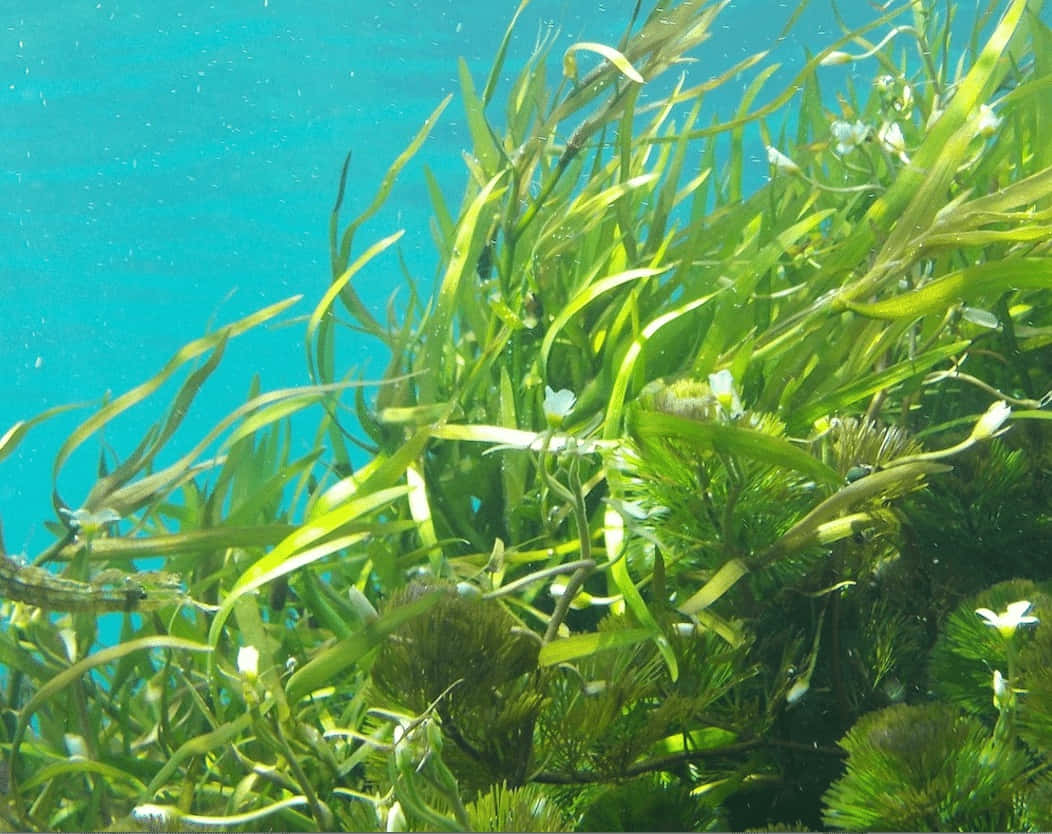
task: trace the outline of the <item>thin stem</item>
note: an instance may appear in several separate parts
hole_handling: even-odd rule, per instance
[[[581,559],[578,567],[568,582],[563,594],[559,597],[542,641],[545,645],[557,636],[559,628],[567,615],[571,602],[587,578],[595,569],[596,565],[591,552],[591,538],[583,492],[576,469],[577,461],[571,463],[570,475],[572,490],[555,480],[548,470],[549,445],[555,429],[550,428],[545,432],[540,459],[540,473],[546,486],[569,503],[577,525]]]
[[[305,773],[290,746],[283,732],[279,719],[275,718],[273,725],[278,743],[304,794],[306,796],[314,817],[316,821],[323,830],[331,830],[334,824],[334,820],[331,812],[319,799],[310,780]]]
[[[651,772],[673,770],[690,762],[743,753],[762,747],[771,746],[843,758],[847,755],[845,751],[839,748],[824,745],[820,746],[787,740],[754,738],[749,740],[721,747],[686,751],[639,762],[624,769],[618,776],[629,778]],[[580,771],[571,772],[542,772],[535,775],[531,781],[546,784],[578,784],[600,782],[609,782],[611,774]]]

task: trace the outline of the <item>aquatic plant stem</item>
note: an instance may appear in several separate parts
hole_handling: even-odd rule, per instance
[[[429,756],[425,767],[420,771],[424,778],[446,798],[452,806],[454,815],[465,831],[471,831],[471,820],[459,794],[459,787],[454,776],[439,756]]]
[[[542,569],[482,595],[483,599],[494,599],[508,595],[528,585],[551,576],[556,576],[572,570],[577,570],[595,566],[595,559],[579,560],[569,563],[563,563]]]
[[[276,713],[272,713],[275,737],[280,746],[285,757],[308,801],[315,819],[321,830],[334,830],[335,821],[331,812],[319,799],[311,782],[307,777],[285,736]]]
[[[620,776],[626,778],[636,777],[648,773],[672,770],[692,762],[744,753],[763,747],[777,747],[841,758],[846,758],[846,752],[840,748],[772,738],[753,738],[748,740],[719,747],[686,751],[638,762],[624,769]],[[531,781],[544,784],[581,784],[603,782],[609,779],[609,775],[582,771],[566,772],[540,772],[534,775]]]
[[[595,563],[591,551],[591,542],[583,493],[576,471],[576,460],[571,464],[570,475],[573,491],[567,488],[555,480],[547,468],[550,442],[555,430],[550,427],[545,433],[540,455],[539,468],[542,479],[551,491],[570,503],[577,526],[582,565],[576,569],[558,600],[542,641],[543,645],[549,643],[557,636],[559,628],[566,616],[572,601],[589,575],[595,570]]]

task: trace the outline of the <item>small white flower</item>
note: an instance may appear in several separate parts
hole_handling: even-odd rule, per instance
[[[587,696],[596,696],[601,694],[607,690],[608,686],[608,682],[605,680],[593,680],[585,683],[582,688],[583,694]]]
[[[259,651],[254,646],[244,646],[239,649],[237,660],[239,674],[250,683],[258,678]]]
[[[1001,125],[1002,118],[997,116],[993,110],[989,105],[984,104],[980,106],[979,115],[976,128],[976,134],[984,138],[988,138],[994,135]]]
[[[78,656],[78,645],[77,634],[75,630],[71,628],[64,628],[59,630],[58,635],[64,647],[67,657],[71,663],[76,661]]]
[[[743,407],[735,387],[733,375],[727,368],[707,377],[712,393],[725,413],[733,419],[739,417],[744,411]]]
[[[995,314],[983,309],[970,307],[966,305],[962,307],[962,318],[976,325],[989,329],[997,330],[1001,329],[1000,322]]]
[[[806,675],[795,681],[787,693],[786,700],[788,705],[792,705],[800,701],[809,690],[810,682]]]
[[[1011,693],[1006,681],[999,670],[994,670],[993,675],[993,692],[994,690],[993,701],[994,705],[1000,709],[1003,705],[1007,705],[1010,697]]]
[[[375,608],[365,595],[355,586],[349,586],[347,593],[349,601],[356,614],[366,623],[371,623],[378,619],[379,615]]]
[[[399,801],[395,801],[387,812],[385,822],[385,832],[403,832],[407,830],[407,822],[403,811]]]
[[[905,147],[905,139],[900,126],[897,122],[890,122],[882,125],[878,132],[878,139],[884,148],[895,155],[904,163],[909,163],[909,157],[906,152]]]
[[[59,512],[66,517],[70,527],[77,533],[78,537],[93,538],[109,524],[119,521],[122,516],[111,508],[103,508],[96,511],[91,511],[85,508],[79,508],[73,511],[62,507]]]
[[[134,807],[130,815],[145,827],[152,828],[161,828],[175,821],[175,816],[171,807],[152,804],[143,804]]]
[[[1009,604],[1006,610],[999,614],[987,608],[976,609],[976,613],[984,619],[987,624],[995,628],[1006,638],[1010,638],[1015,632],[1019,625],[1030,624],[1040,622],[1036,616],[1025,614],[1031,607],[1031,602],[1023,600]]]
[[[546,386],[543,408],[547,424],[551,428],[558,428],[572,411],[576,403],[576,398],[573,392],[567,389],[553,390],[550,386]]]
[[[800,167],[790,158],[772,146],[766,146],[768,162],[775,167],[776,171],[780,173],[793,174],[799,174],[801,171]]]
[[[472,599],[480,599],[482,596],[482,591],[478,586],[466,581],[457,582],[456,589],[457,594],[462,597]]]
[[[857,120],[853,123],[838,120],[833,122],[830,129],[832,136],[836,143],[835,150],[838,155],[845,155],[866,140],[870,129],[863,123]]]
[[[972,431],[969,441],[976,442],[992,438],[1007,431],[1007,428],[1001,428],[1011,414],[1011,408],[1003,399],[993,403],[981,417]]]
[[[82,760],[88,758],[88,751],[86,741],[82,735],[68,733],[63,736],[69,758],[73,759]]]
[[[901,97],[893,102],[894,109],[901,114],[908,115],[912,112],[913,103],[914,101],[912,89],[909,84],[905,84],[902,89]]]

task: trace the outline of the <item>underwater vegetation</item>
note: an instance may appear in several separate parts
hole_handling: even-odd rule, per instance
[[[440,269],[432,294],[412,290],[408,303],[377,319],[354,288],[368,270],[397,269],[397,232],[362,245],[361,233],[450,101],[444,101],[393,165],[366,211],[345,225],[340,212],[353,165],[345,164],[331,223],[331,283],[303,319],[307,372],[303,387],[267,392],[249,380],[246,401],[189,449],[168,450],[187,411],[239,334],[280,319],[298,299],[288,299],[187,343],[153,379],[97,407],[64,441],[54,461],[53,544],[22,561],[5,551],[0,570],[4,625],[0,633],[0,749],[6,763],[0,821],[11,830],[717,830],[721,829],[1046,830],[1052,827],[1052,409],[1052,35],[1033,0],[981,2],[963,43],[939,2],[875,3],[873,21],[823,46],[782,91],[767,89],[775,65],[765,52],[703,79],[689,57],[703,56],[723,3],[671,0],[639,12],[618,44],[577,43],[559,57],[550,38],[502,85],[512,23],[482,83],[462,63],[460,100],[472,135],[463,200],[453,207],[428,177]],[[96,482],[68,497],[57,486],[68,458],[172,380],[178,390],[145,438],[122,452],[102,443]],[[372,338],[390,363],[378,381],[342,364],[340,344],[351,329]],[[702,122],[706,94],[739,76],[751,79],[735,113]],[[0,461],[11,453],[56,408],[0,433]],[[99,643],[99,615],[121,618],[118,641]],[[770,178],[746,194],[745,170],[762,164]],[[768,146],[765,160],[745,150],[754,129]]]

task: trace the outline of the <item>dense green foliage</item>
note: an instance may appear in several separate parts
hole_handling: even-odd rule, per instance
[[[496,106],[510,29],[481,90],[463,65],[461,98],[473,142],[463,203],[451,209],[429,177],[440,269],[434,293],[379,321],[353,288],[362,271],[392,264],[399,233],[359,250],[359,235],[448,103],[443,103],[391,169],[366,213],[341,226],[346,166],[332,218],[332,284],[306,319],[307,386],[262,394],[252,382],[246,403],[181,457],[167,457],[169,441],[233,338],[284,313],[291,299],[186,345],[155,378],[102,406],[69,436],[55,459],[55,543],[24,567],[4,557],[2,740],[9,783],[0,816],[10,827],[40,829],[547,830],[843,827],[912,830],[1036,830],[1052,827],[1052,625],[1049,403],[1052,375],[1052,40],[1034,0],[993,0],[977,12],[970,41],[958,44],[940,3],[885,3],[875,20],[814,54],[785,90],[771,95],[766,53],[702,81],[685,57],[703,54],[722,3],[661,2],[614,47],[580,42],[563,55],[563,77],[548,79],[550,42],[542,42]],[[152,431],[123,458],[103,452],[97,479],[76,507],[57,492],[58,477],[72,453],[185,369],[176,398]],[[338,359],[349,327],[373,337],[391,358],[383,380],[365,383]],[[701,125],[705,94],[741,74],[752,79],[732,119]],[[758,128],[768,146],[769,181],[746,194],[747,132]],[[99,612],[122,618],[118,644],[97,645]],[[4,459],[50,411],[0,435]],[[822,90],[846,63],[873,82]],[[352,443],[368,449],[368,464],[353,468]],[[314,439],[291,433],[313,416]]]

